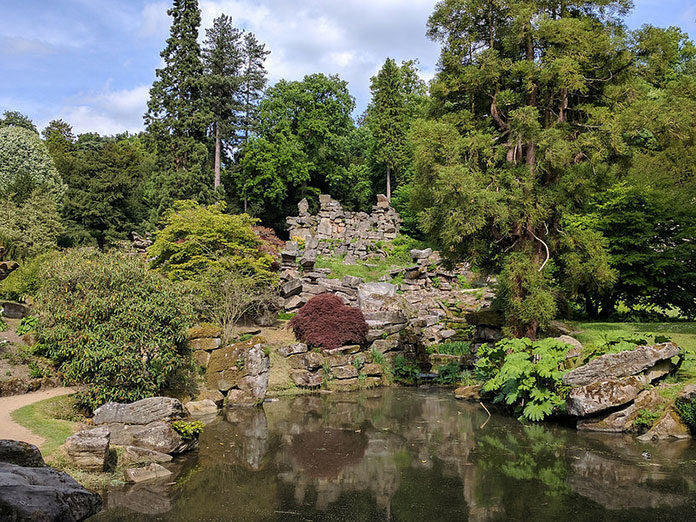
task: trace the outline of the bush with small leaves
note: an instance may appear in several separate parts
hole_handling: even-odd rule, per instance
[[[197,439],[202,432],[204,427],[203,423],[199,421],[193,421],[189,422],[183,421],[176,421],[172,423],[172,427],[184,440],[188,440]]]
[[[298,311],[297,315],[290,320],[289,324],[298,340],[312,346],[321,347],[327,350],[336,348],[348,344],[365,344],[368,327],[361,310],[345,305],[339,297],[329,294],[321,294],[312,298]]]

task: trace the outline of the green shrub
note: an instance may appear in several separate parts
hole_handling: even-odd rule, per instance
[[[437,367],[437,372],[436,383],[445,386],[452,386],[460,382],[462,370],[460,364],[451,361],[450,363],[443,365]]]
[[[402,355],[398,355],[394,358],[392,371],[394,380],[402,384],[413,385],[417,383],[418,377],[420,372],[417,366],[412,362],[408,360]]]
[[[288,321],[293,318],[296,314],[296,313],[279,312],[277,318],[279,320]]]
[[[163,273],[173,281],[191,279],[202,273],[211,271],[228,272],[265,280],[268,284],[277,282],[277,274],[273,273],[276,266],[274,257],[261,251],[266,247],[252,227],[259,221],[245,214],[239,215],[224,214],[225,206],[223,202],[206,208],[193,201],[177,201],[171,210],[166,213],[163,219],[163,227],[157,235],[157,239],[149,249],[149,255],[153,257],[152,267]]]
[[[645,430],[650,429],[661,416],[661,412],[657,411],[653,411],[646,409],[639,410],[636,418],[633,423],[633,428],[640,430]]]
[[[27,316],[22,319],[16,331],[17,335],[21,336],[35,329],[38,323],[38,317],[34,316]]]
[[[466,341],[462,341],[458,342],[446,342],[428,347],[429,352],[432,353],[461,356],[471,354],[471,349],[470,342]]]
[[[58,255],[55,251],[35,257],[28,262],[24,262],[5,279],[0,282],[0,297],[4,299],[15,301],[23,301],[28,297],[34,297],[38,292],[41,280],[45,271],[45,267],[50,260]]]
[[[534,421],[539,421],[564,407],[566,391],[562,384],[562,378],[565,372],[562,368],[569,347],[563,343],[552,339],[545,339],[534,342],[526,338],[521,339],[505,339],[491,346],[484,344],[478,350],[479,359],[476,364],[476,378],[484,382],[483,391],[495,393],[494,402],[502,402],[513,407],[523,418]]]
[[[685,424],[688,426],[692,433],[696,434],[696,400],[692,400],[676,399],[675,404],[676,408]]]
[[[29,374],[30,378],[34,379],[46,377],[50,377],[50,371],[45,369],[41,367],[35,362],[29,362]]]
[[[162,276],[149,270],[142,258],[118,253],[105,254],[89,249],[71,251],[52,260],[46,271],[35,303],[39,322],[36,332],[37,342],[36,351],[54,361],[67,382],[87,385],[77,398],[81,405],[93,409],[108,401],[130,402],[159,394],[179,369],[192,368],[190,353],[187,346],[186,329],[193,323],[191,309],[179,288]]]
[[[172,428],[185,440],[190,440],[199,437],[200,433],[202,433],[204,426],[203,422],[197,421],[193,421],[189,422],[183,421],[176,421],[172,423]]]
[[[3,319],[1,315],[0,316],[0,332],[4,332],[8,330],[9,327],[8,326],[7,322]]]

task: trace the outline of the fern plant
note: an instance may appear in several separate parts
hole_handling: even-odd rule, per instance
[[[484,382],[483,391],[494,394],[494,402],[502,402],[513,408],[522,418],[533,421],[540,421],[555,412],[564,408],[567,390],[562,384],[562,378],[565,372],[562,368],[569,347],[561,342],[550,339],[535,341],[525,339],[505,339],[492,346],[484,345],[479,349],[479,359],[476,364],[476,377]]]

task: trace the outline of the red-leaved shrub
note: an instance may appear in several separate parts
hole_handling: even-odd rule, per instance
[[[348,344],[363,344],[366,340],[368,326],[360,309],[347,307],[340,298],[334,295],[326,293],[315,296],[306,303],[290,321],[290,326],[298,340],[312,346],[322,347],[326,350],[336,348]]]
[[[275,261],[272,270],[278,270],[280,267],[280,262],[281,258],[280,253],[286,243],[278,237],[273,229],[258,225],[260,226],[253,226],[252,228],[257,236],[261,241],[258,250],[262,253],[271,255]]]

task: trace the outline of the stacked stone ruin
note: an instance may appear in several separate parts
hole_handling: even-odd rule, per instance
[[[299,216],[286,218],[291,239],[306,243],[309,250],[314,250],[320,255],[344,255],[350,258],[363,258],[370,253],[382,253],[380,247],[381,242],[394,240],[399,232],[401,220],[397,212],[390,205],[385,195],[378,195],[378,200],[371,213],[345,211],[339,202],[333,199],[329,195],[321,194],[319,198],[320,209],[317,215],[310,214],[308,201],[304,199],[298,204]]]
[[[370,328],[367,338],[368,345],[362,349],[362,359],[368,361],[371,353],[380,352],[389,358],[400,352],[413,357],[430,358],[432,365],[447,364],[453,358],[464,364],[471,363],[458,356],[428,355],[427,346],[447,341],[470,340],[474,349],[484,342],[493,342],[502,338],[500,317],[489,309],[494,296],[485,279],[481,280],[464,264],[449,268],[444,267],[438,252],[428,249],[410,251],[413,265],[396,268],[377,282],[367,282],[356,276],[346,276],[341,279],[332,278],[330,269],[316,268],[317,257],[332,255],[355,255],[357,260],[344,260],[349,263],[383,254],[375,242],[395,238],[398,230],[399,217],[386,200],[380,199],[368,222],[363,216],[356,220],[355,214],[343,212],[339,204],[327,196],[322,196],[322,209],[317,217],[309,215],[306,202],[300,202],[300,218],[288,218],[293,238],[281,253],[281,294],[286,312],[295,312],[316,295],[330,293],[341,298],[347,305],[360,308]],[[315,357],[314,363],[296,369],[296,385],[313,387],[321,380],[321,367],[326,366]],[[360,243],[353,242],[359,229],[367,222],[376,224]],[[289,353],[288,357],[303,361],[308,358],[299,353]]]

